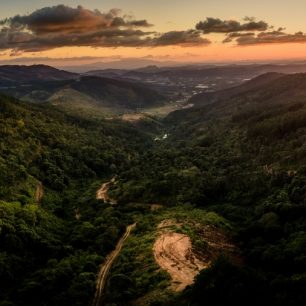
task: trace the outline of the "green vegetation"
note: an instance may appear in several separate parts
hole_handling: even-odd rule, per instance
[[[1,300],[16,304],[35,305],[85,305],[93,297],[98,266],[103,261],[103,257],[109,253],[124,230],[124,226],[127,222],[123,215],[106,205],[88,200],[83,204],[87,206],[84,210],[81,209],[82,217],[79,221],[75,220],[68,221],[55,216],[51,213],[32,204],[23,205],[19,203],[0,202],[1,230],[0,234],[1,250],[0,254],[1,292]]]
[[[236,282],[241,277],[241,291],[255,287],[250,297],[254,296],[254,305],[303,305],[306,267],[305,263],[306,253],[304,246],[304,238],[306,231],[305,211],[306,207],[305,186],[306,179],[305,164],[305,114],[306,107],[303,88],[305,81],[305,75],[285,76],[278,87],[275,81],[262,89],[245,93],[220,102],[199,108],[176,112],[169,115],[164,122],[168,129],[169,137],[133,163],[133,167],[122,173],[114,192],[122,204],[132,201],[148,203],[157,202],[166,205],[184,205],[191,203],[200,208],[219,213],[231,222],[235,240],[244,253],[246,268],[228,266],[229,271],[236,269],[232,282]],[[199,293],[194,292],[193,305],[199,305],[206,299],[212,305],[223,304],[231,296],[231,303],[240,305],[240,299],[245,303],[239,290],[223,281],[227,272],[217,274],[220,279],[214,280],[214,273],[206,272],[197,279],[196,286],[204,289]],[[229,290],[223,301],[216,298],[225,287]],[[190,300],[187,293],[181,296],[182,303]],[[213,266],[215,270],[223,269],[221,263]],[[209,289],[213,282],[216,287],[214,291]],[[297,85],[300,91],[295,91]],[[295,93],[289,99],[290,93]]]
[[[148,212],[140,218],[137,218],[137,226],[132,235],[128,240],[117,261],[113,267],[106,291],[105,303],[110,305],[113,303],[121,304],[123,300],[127,302],[138,298],[143,301],[162,300],[167,300],[174,295],[169,288],[170,282],[170,276],[158,266],[154,259],[153,248],[154,243],[159,234],[158,229],[158,225],[165,220],[171,220],[173,224],[166,227],[171,231],[186,234],[190,236],[194,245],[198,246],[199,250],[203,249],[203,245],[199,246],[200,235],[197,229],[201,226],[208,225],[213,225],[226,230],[230,230],[230,226],[223,218],[212,212],[207,212],[203,210],[192,207],[175,206],[171,208],[166,208],[153,212]],[[126,204],[126,209],[129,209],[130,204]]]
[[[202,305],[204,300],[206,305],[305,305],[306,246],[306,183],[305,152],[306,114],[305,75],[281,76],[265,85],[198,108],[174,112],[160,122],[150,118],[133,124],[117,120],[105,120],[86,114],[68,113],[50,106],[25,104],[6,97],[0,97],[0,247],[0,295],[4,305],[88,305],[93,295],[98,266],[113,248],[128,224],[137,222],[137,226],[112,269],[106,290],[106,299],[109,304],[122,305],[150,296],[151,305]],[[175,295],[168,291],[169,277],[157,267],[152,254],[152,246],[156,237],[156,226],[164,219],[174,219],[184,225],[172,229],[189,235],[196,249],[204,249],[206,245],[197,229],[197,224],[211,224],[222,228],[230,234],[243,254],[244,264],[239,266],[222,257],[215,260],[210,268],[200,273],[194,285]],[[118,206],[112,207],[94,199],[95,192],[101,183],[115,176],[117,182],[111,186],[110,197],[118,199]],[[40,181],[43,185],[45,193],[41,203],[35,202],[35,191]],[[156,211],[149,211],[152,203],[162,204],[164,208]],[[154,137],[167,133],[169,137],[155,142]]]
[[[30,190],[26,189],[28,180],[34,177],[47,187],[57,191],[62,191],[76,180],[83,180],[94,179],[98,177],[108,177],[117,173],[123,167],[128,166],[128,159],[132,156],[140,153],[136,149],[140,143],[144,149],[149,138],[131,125],[117,121],[111,121],[74,116],[59,111],[51,107],[22,104],[2,97],[0,107],[0,129],[1,133],[0,150],[1,185],[0,196],[15,200],[20,190],[23,196],[27,196],[27,193],[31,194]]]
[[[118,121],[106,121],[69,115],[50,107],[24,104],[7,97],[0,97],[0,129],[1,133],[0,148],[0,167],[1,171],[0,198],[4,201],[0,202],[0,277],[1,283],[0,298],[3,303],[18,305],[85,305],[93,298],[97,270],[103,259],[114,247],[116,242],[125,230],[125,226],[130,222],[129,217],[123,214],[117,209],[95,200],[95,193],[102,180],[112,176],[130,165],[128,160],[150,146],[151,139],[132,125]],[[41,203],[36,203],[35,193],[39,181],[43,183],[44,195]]]

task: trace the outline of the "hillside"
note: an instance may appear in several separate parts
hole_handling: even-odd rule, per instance
[[[166,101],[165,97],[153,90],[143,85],[113,79],[87,76],[81,76],[46,66],[0,66],[0,92],[10,95],[22,100],[37,103],[49,102],[57,106],[72,109],[99,109],[106,110],[110,112],[126,112],[163,105]]]
[[[212,129],[214,126],[206,126],[210,122],[216,122],[215,130],[219,123],[223,120],[222,127],[240,131],[246,138],[258,144],[254,148],[264,151],[264,147],[269,151],[275,151],[274,146],[277,146],[277,155],[269,154],[260,162],[270,165],[274,161],[278,167],[284,167],[289,170],[301,165],[303,161],[303,154],[299,158],[295,155],[303,149],[302,141],[305,124],[306,90],[306,74],[295,74],[279,76],[269,81],[264,85],[251,89],[246,90],[244,85],[233,89],[237,94],[230,95],[227,100],[224,96],[224,91],[216,94],[216,99],[212,104],[208,104],[198,108],[175,112],[169,115],[168,120],[172,123],[179,123],[180,126],[188,125],[189,129],[181,130],[186,136],[191,137],[197,130],[201,130],[201,125],[205,126],[204,130]],[[245,85],[257,84],[258,78],[257,78]],[[260,160],[260,156],[255,154],[252,159]],[[199,132],[198,140],[202,137]],[[202,103],[206,103],[205,96]],[[265,81],[267,75],[263,75]],[[220,100],[217,99],[219,95]],[[194,132],[192,126],[195,128]]]
[[[136,127],[121,121],[97,120],[90,117],[69,115],[51,106],[26,104],[4,96],[0,96],[1,124],[1,170],[6,175],[1,177],[1,197],[9,198],[13,200],[18,198],[19,191],[27,191],[21,188],[26,187],[27,180],[35,179],[42,182],[46,187],[56,190],[62,190],[75,180],[100,176],[107,176],[112,173],[110,167],[114,162],[117,166],[124,165],[128,154],[132,154],[133,148],[136,144],[145,140],[147,136],[144,132],[138,132]],[[121,141],[127,138],[131,140],[127,143]],[[20,186],[21,190],[16,189],[14,185]],[[77,168],[73,167],[75,163],[79,164]],[[27,190],[29,197],[31,192]]]
[[[254,90],[259,89],[263,86],[274,80],[277,80],[285,74],[275,73],[267,73],[259,76],[236,87],[232,87],[224,90],[212,92],[204,92],[193,96],[189,99],[189,103],[196,105],[194,106],[199,106],[212,103],[217,102],[221,100],[229,99],[234,96],[248,92]]]
[[[107,276],[103,281],[103,297],[106,304],[157,305],[202,305],[203,300],[210,306],[220,305],[257,306],[303,305],[305,299],[306,217],[306,173],[305,169],[306,155],[305,141],[306,129],[306,74],[285,75],[265,74],[231,91],[227,100],[223,91],[217,95],[213,103],[199,102],[198,107],[177,111],[156,122],[144,121],[132,124],[116,120],[103,120],[83,115],[72,115],[49,104],[28,104],[5,97],[1,97],[1,135],[0,168],[4,175],[0,183],[0,212],[4,217],[1,225],[0,240],[6,251],[0,253],[1,299],[9,303],[36,305],[87,305],[93,300],[99,265],[107,264]],[[96,192],[107,185],[107,201],[95,200]],[[111,267],[109,256],[119,242],[120,248]],[[132,224],[137,224],[123,245],[121,239]],[[68,90],[90,90],[91,81]]]
[[[13,83],[27,83],[31,81],[54,80],[65,80],[75,78],[77,77],[77,74],[54,68],[49,66],[41,65],[26,66],[10,65],[0,66],[0,87],[4,87]]]
[[[94,199],[95,190],[102,180],[114,175],[130,164],[129,160],[151,146],[153,138],[137,127],[121,121],[96,120],[85,116],[80,117],[69,115],[51,106],[43,105],[35,105],[19,102],[12,98],[0,96],[0,167],[1,171],[0,186],[0,242],[1,246],[0,257],[0,300],[4,303],[19,305],[85,305],[93,297],[95,285],[95,274],[101,261],[114,246],[129,221],[127,217],[116,209],[109,209],[108,205]]]
[[[115,186],[113,193],[120,203],[139,202],[151,203],[155,201],[167,205],[175,204],[184,206],[192,204],[202,209],[219,213],[232,224],[235,241],[242,248],[245,264],[242,266],[236,265],[223,258],[217,260],[207,269],[202,271],[196,280],[195,285],[184,291],[181,295],[173,297],[160,296],[158,301],[162,304],[179,305],[201,305],[204,300],[210,305],[223,305],[227,303],[231,305],[302,305],[305,298],[304,288],[305,262],[306,251],[304,247],[306,236],[305,168],[306,156],[305,152],[306,118],[306,74],[282,76],[254,89],[202,107],[174,112],[165,119],[164,123],[167,127],[167,138],[159,142],[157,146],[140,158],[133,168],[121,173],[120,183]],[[119,294],[115,286],[109,289],[113,295]],[[133,277],[128,268],[119,271]]]
[[[100,104],[111,107],[111,106],[129,109],[141,109],[161,105],[165,102],[165,98],[163,96],[143,85],[138,85],[124,81],[105,78],[93,77],[87,76],[89,77],[82,77],[79,81],[73,82],[70,86],[74,89],[92,97]]]

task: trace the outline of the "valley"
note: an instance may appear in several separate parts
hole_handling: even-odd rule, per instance
[[[43,102],[16,99],[23,96],[39,94],[21,86],[14,97],[9,97],[10,91],[0,96],[0,167],[2,175],[0,179],[0,242],[4,249],[0,252],[1,300],[12,305],[126,305],[200,305],[204,299],[208,305],[261,305],[263,295],[268,305],[302,305],[305,268],[304,252],[305,232],[305,141],[306,77],[304,73],[297,74],[267,73],[234,87],[196,94],[182,103],[169,103],[165,92],[116,80],[111,80],[95,76],[67,79],[67,73],[52,71],[51,80],[39,80],[40,86],[47,87],[52,97]],[[145,108],[139,107],[139,103],[147,103]]]
[[[105,0],[63,0],[59,1],[12,0],[0,2],[0,306],[306,306],[306,1],[180,0],[173,1]]]

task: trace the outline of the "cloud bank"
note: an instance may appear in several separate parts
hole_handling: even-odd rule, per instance
[[[290,34],[279,31],[273,31],[269,32],[265,32],[261,33],[256,36],[255,36],[254,32],[252,35],[247,35],[238,37],[236,41],[239,46],[261,45],[262,44],[272,44],[293,43],[306,43],[306,35],[302,32],[298,32],[294,34]]]
[[[195,30],[177,31],[173,31],[166,33],[157,33],[148,29],[153,26],[145,19],[135,19],[133,16],[123,15],[119,9],[113,9],[106,13],[103,13],[98,10],[90,10],[80,6],[74,8],[63,5],[48,7],[37,10],[28,15],[21,16],[19,15],[0,21],[0,49],[12,49],[27,52],[48,50],[59,47],[76,46],[105,47],[150,47],[174,45],[186,46],[189,45],[206,45],[210,43],[207,39],[202,38],[202,32]]]
[[[253,18],[247,17],[244,19],[244,23],[234,20],[222,20],[217,18],[213,18],[209,17],[204,21],[198,22],[195,29],[203,31],[204,34],[215,33],[229,33],[245,31],[266,31],[269,26],[266,22],[262,21],[257,21]]]
[[[288,43],[306,43],[306,34],[299,32],[293,34],[285,33],[283,27],[276,30],[266,22],[262,20],[258,21],[252,17],[245,17],[242,21],[234,20],[222,20],[218,18],[209,17],[197,23],[194,28],[179,31],[175,30],[163,33],[159,33],[153,30],[153,25],[145,19],[138,19],[129,15],[125,15],[118,9],[112,9],[106,13],[98,10],[90,10],[80,6],[75,8],[63,5],[41,8],[27,15],[18,15],[0,21],[0,50],[11,50],[11,56],[17,56],[27,52],[39,52],[61,47],[79,47],[83,46],[96,48],[101,47],[115,48],[120,47],[134,47],[138,48],[147,47],[179,46],[183,47],[198,46],[207,46],[212,43],[205,35],[217,33],[224,35],[223,43],[229,43],[239,46],[248,46],[265,44]]]

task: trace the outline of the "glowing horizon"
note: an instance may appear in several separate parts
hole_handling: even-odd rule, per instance
[[[268,3],[261,0],[256,3],[251,4],[241,0],[236,0],[229,3],[224,0],[203,2],[198,0],[184,1],[170,1],[166,4],[159,0],[149,4],[139,0],[123,1],[105,1],[102,8],[100,1],[93,0],[87,1],[41,1],[31,0],[26,2],[18,0],[13,0],[1,5],[0,20],[12,18],[9,24],[2,25],[7,32],[0,36],[0,62],[17,60],[21,58],[30,58],[39,60],[40,58],[77,60],[84,57],[91,58],[100,58],[106,61],[117,59],[140,58],[149,58],[161,61],[192,62],[236,62],[241,61],[306,59],[306,36],[302,30],[306,30],[306,23],[303,19],[303,9],[306,9],[306,3],[297,0],[281,4],[273,0]],[[47,24],[34,24],[31,20],[33,13],[45,7],[54,7],[62,3],[70,9],[69,13],[76,11],[79,4],[84,6],[80,10],[86,15],[83,21],[70,20],[52,24],[55,14],[52,10],[46,11],[44,17],[51,11],[52,16],[47,16],[51,21]],[[111,21],[119,19],[122,24],[110,27],[123,33],[109,39],[109,24],[106,34],[101,34],[101,21],[108,17],[108,12],[115,8],[120,8],[122,12],[115,12]],[[99,29],[99,35],[108,35],[102,37],[86,38],[86,42],[78,42],[84,37],[83,33],[94,35]],[[17,37],[13,43],[6,38],[13,33]],[[46,37],[53,37],[55,32],[59,32],[55,39],[47,41]],[[220,23],[215,26],[205,19],[212,16],[212,23]],[[244,20],[244,16],[255,16],[256,19]],[[22,30],[16,34],[16,25],[21,26]],[[255,22],[255,26],[250,30],[248,26]],[[202,27],[197,25],[201,21],[205,23]],[[287,16],[290,9],[293,15]],[[65,28],[70,21],[71,27]],[[95,13],[95,9],[99,9],[99,14]],[[230,43],[223,43],[227,38]],[[20,21],[20,17],[27,17]]]

